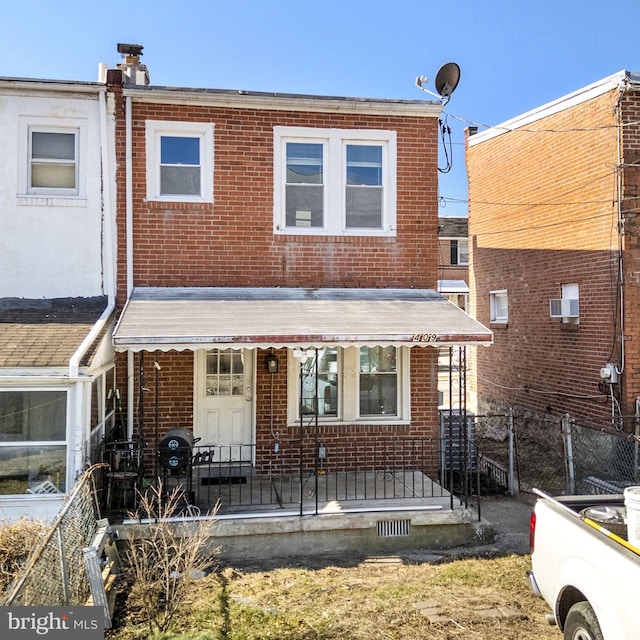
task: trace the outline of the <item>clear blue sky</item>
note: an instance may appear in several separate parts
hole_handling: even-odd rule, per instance
[[[626,68],[640,73],[640,0],[319,0],[315,2],[283,0],[109,0],[21,0],[3,2],[0,24],[0,76],[96,81],[100,61],[113,67],[122,60],[116,49],[117,42],[144,44],[143,61],[148,67],[152,84],[378,98],[433,99],[414,86],[417,75],[430,78],[426,88],[433,91],[435,74],[442,65],[453,60],[461,67],[460,83],[446,107],[454,141],[453,170],[440,174],[440,189],[447,202],[440,215],[466,215],[466,183],[464,164],[463,131],[468,122],[492,126]]]

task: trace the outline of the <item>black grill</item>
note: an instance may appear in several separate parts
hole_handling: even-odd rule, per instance
[[[187,429],[181,428],[174,428],[167,432],[158,444],[158,457],[161,468],[179,473],[185,473],[190,466],[193,454],[193,448],[195,441],[192,432]]]

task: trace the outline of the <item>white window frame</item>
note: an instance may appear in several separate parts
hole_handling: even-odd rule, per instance
[[[396,365],[398,386],[397,415],[380,414],[360,417],[359,412],[360,408],[359,397],[360,390],[359,377],[359,348],[355,346],[338,347],[338,404],[337,415],[323,416],[318,417],[319,422],[323,424],[335,423],[340,424],[409,424],[411,411],[410,388],[410,349],[406,347],[397,347],[397,361]],[[287,359],[288,391],[288,425],[299,424],[300,372],[300,363],[293,354],[293,350],[289,350]],[[305,414],[304,420],[309,420],[309,414]]]
[[[396,211],[397,135],[395,131],[381,130],[357,130],[275,126],[274,131],[274,233],[291,235],[382,236],[396,236]],[[286,227],[286,191],[287,161],[286,146],[288,142],[322,144],[324,149],[323,162],[323,227]],[[380,228],[348,228],[346,224],[346,145],[374,145],[382,147],[382,219]]]
[[[88,124],[85,119],[73,118],[62,118],[28,117],[19,118],[18,131],[19,135],[18,158],[20,169],[18,176],[18,196],[30,198],[47,197],[64,201],[86,199],[87,193],[87,186]],[[41,133],[54,133],[73,134],[75,138],[75,188],[48,187],[31,187],[31,136],[32,132]]]
[[[469,246],[468,239],[464,238],[457,238],[457,265],[462,266],[469,266]],[[465,257],[463,260],[463,255]]]
[[[162,121],[146,120],[145,125],[146,151],[146,174],[147,192],[146,196],[148,201],[213,203],[214,146],[213,148],[214,130],[214,123],[205,123]],[[197,138],[200,142],[200,181],[201,191],[200,195],[168,194],[161,194],[160,187],[160,163],[161,141],[162,136]]]
[[[508,307],[508,293],[506,289],[501,290],[490,291],[490,322],[500,324],[500,323],[504,324],[508,323],[509,318]],[[504,300],[504,304],[498,304],[500,300]],[[504,307],[505,312],[503,315],[501,311]]]
[[[60,392],[65,394],[65,402],[66,406],[65,413],[66,422],[65,427],[65,440],[52,440],[38,441],[34,440],[18,441],[4,441],[0,442],[0,451],[5,448],[9,449],[13,447],[23,446],[36,450],[43,447],[64,447],[64,453],[66,472],[64,477],[65,487],[65,491],[60,493],[68,493],[73,480],[73,453],[71,445],[71,417],[73,409],[71,402],[71,395],[69,387],[45,386],[37,386],[33,387],[23,386],[5,387],[0,388],[0,393],[9,392],[21,393],[54,392]],[[0,499],[13,495],[18,495],[22,498],[31,499],[31,496],[42,497],[40,494],[29,493],[21,494],[0,494]]]

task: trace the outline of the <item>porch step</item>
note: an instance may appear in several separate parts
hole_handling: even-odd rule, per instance
[[[197,479],[199,484],[206,484],[202,480],[208,479],[223,480],[231,480],[252,477],[256,475],[255,467],[249,463],[219,462],[207,461],[198,463],[194,460],[192,467],[192,474],[194,479]]]

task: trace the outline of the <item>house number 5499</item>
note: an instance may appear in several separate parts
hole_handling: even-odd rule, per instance
[[[433,333],[417,333],[413,335],[413,342],[435,342],[437,338],[437,334]]]

